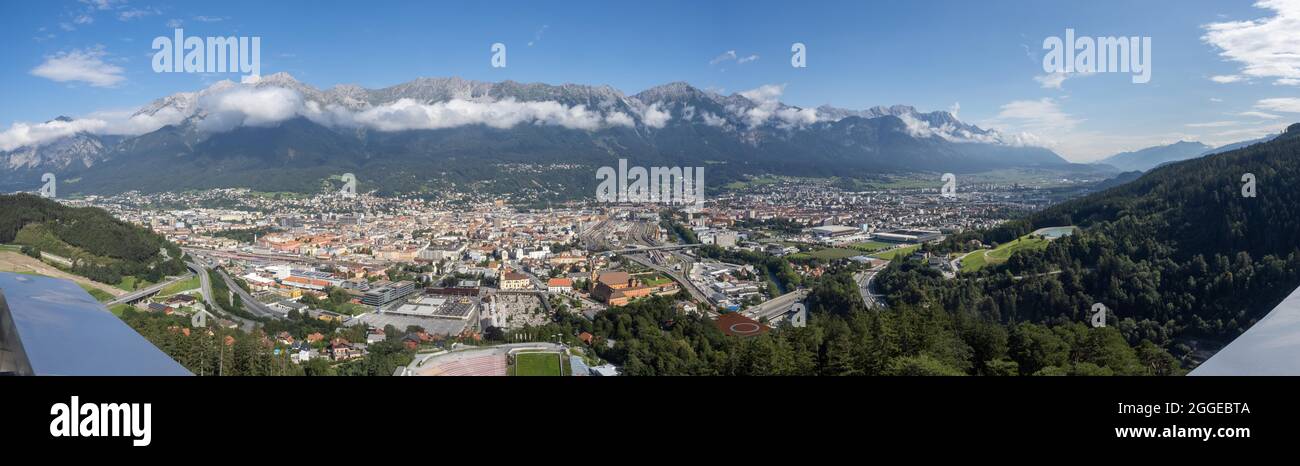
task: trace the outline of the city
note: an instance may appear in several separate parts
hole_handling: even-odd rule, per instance
[[[935,188],[882,188],[848,192],[815,179],[772,179],[712,198],[703,208],[674,209],[648,204],[611,205],[575,202],[544,210],[521,209],[488,197],[449,200],[332,193],[314,196],[264,193],[243,189],[144,194],[135,192],[62,201],[69,206],[102,208],[117,218],[148,229],[179,245],[190,258],[190,272],[106,301],[109,306],[190,318],[200,313],[219,326],[253,333],[261,320],[315,319],[339,324],[336,330],[359,328],[365,340],[351,341],[304,330],[268,335],[275,354],[285,354],[297,365],[317,358],[340,363],[365,356],[367,344],[395,338],[418,350],[416,358],[483,343],[484,334],[500,335],[549,323],[561,312],[588,319],[648,296],[673,296],[679,311],[714,318],[735,312],[734,320],[767,329],[789,320],[806,291],[782,280],[760,263],[704,258],[694,249],[707,245],[725,253],[747,252],[760,257],[788,257],[791,270],[801,276],[821,276],[830,262],[843,258],[865,265],[869,278],[892,258],[952,233],[992,226],[1014,214],[1046,206],[1043,190],[1013,185],[977,185],[952,198],[941,197]],[[574,367],[590,367],[589,374],[616,374],[618,369],[574,347]],[[209,273],[240,299],[219,301],[213,298]],[[884,306],[868,278],[861,286],[866,306]],[[561,336],[560,345],[590,343],[591,334]],[[397,373],[420,373],[404,368]]]

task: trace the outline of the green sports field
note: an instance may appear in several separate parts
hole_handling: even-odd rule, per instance
[[[515,362],[511,374],[518,376],[559,376],[564,375],[565,369],[568,364],[567,357],[560,353],[550,352],[526,352],[515,355]]]

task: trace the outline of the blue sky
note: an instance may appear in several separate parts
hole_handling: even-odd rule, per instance
[[[957,109],[961,120],[1027,136],[1075,161],[1091,160],[1120,151],[1189,138],[1218,144],[1253,138],[1300,120],[1300,0],[1136,2],[1126,1],[1050,2],[1040,1],[774,2],[498,2],[280,1],[156,2],[141,0],[5,2],[0,7],[0,93],[0,131],[65,115],[76,117],[132,109],[167,94],[200,89],[222,79],[238,80],[238,74],[157,74],[151,69],[152,38],[171,35],[178,24],[189,35],[262,37],[262,73],[286,72],[321,89],[342,83],[381,88],[423,76],[457,76],[475,80],[607,84],[630,94],[675,80],[727,94],[771,84],[784,85],[782,102],[811,108],[823,104],[859,109],[876,105],[909,104],[926,111]],[[1152,38],[1152,78],[1148,84],[1133,84],[1128,74],[1071,75],[1056,87],[1042,67],[1043,39],[1063,35],[1068,27],[1081,36],[1143,36]],[[790,45],[796,41],[808,45],[808,67],[790,67]],[[495,42],[507,44],[508,67],[492,68],[490,45]]]

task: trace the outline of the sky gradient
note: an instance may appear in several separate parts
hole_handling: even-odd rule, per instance
[[[1072,161],[1090,161],[1122,151],[1188,139],[1218,145],[1258,137],[1300,120],[1300,0],[1137,2],[1120,1],[870,2],[422,2],[155,2],[140,0],[5,2],[0,8],[0,61],[0,132],[20,123],[39,123],[61,115],[76,117],[102,112],[127,111],[171,93],[197,90],[237,74],[158,74],[152,70],[152,40],[182,26],[189,36],[261,36],[262,74],[284,72],[320,88],[349,83],[377,89],[424,76],[455,76],[478,80],[610,85],[629,94],[675,80],[729,95],[771,84],[783,85],[782,102],[810,108],[825,104],[854,109],[905,103],[921,110],[954,110],[962,120],[1010,133],[1027,133]],[[1128,74],[1051,76],[1042,69],[1043,39],[1064,36],[1068,27],[1081,36],[1140,36],[1152,38],[1152,78],[1148,84],[1133,84]],[[795,41],[808,45],[807,68],[790,67],[790,47]],[[508,67],[490,67],[491,43],[507,44]]]

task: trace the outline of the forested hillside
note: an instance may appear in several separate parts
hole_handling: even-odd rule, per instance
[[[1300,192],[1300,125],[1292,125],[1289,131],[1271,142],[1156,168],[1136,181],[1056,206],[993,230],[957,236],[933,249],[941,251],[964,250],[971,238],[992,244],[1006,242],[1042,227],[1076,225],[1083,229],[1080,233],[1054,241],[1043,250],[1016,253],[1005,264],[947,281],[915,264],[893,264],[879,281],[892,302],[935,305],[959,313],[974,313],[999,322],[1084,322],[1093,303],[1101,302],[1111,310],[1110,320],[1132,344],[1148,339],[1188,362],[1196,363],[1195,350],[1213,351],[1244,331],[1300,284]],[[1242,194],[1248,175],[1255,177],[1254,197]]]
[[[69,207],[47,199],[27,194],[0,195],[0,244],[20,244],[70,259],[73,263],[71,271],[104,283],[115,284],[128,276],[134,276],[154,283],[164,276],[184,273],[185,269],[179,248],[152,232],[116,219],[102,209]]]

